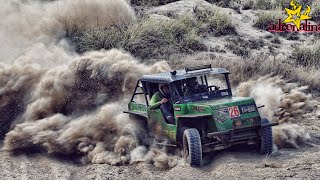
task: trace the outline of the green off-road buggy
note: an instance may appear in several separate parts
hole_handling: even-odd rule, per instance
[[[254,99],[246,97],[235,97],[232,93],[229,80],[229,72],[221,68],[212,68],[210,64],[205,66],[190,67],[182,70],[142,76],[138,81],[127,111],[124,113],[129,113],[141,126],[141,132],[136,129],[124,128],[123,134],[130,135],[136,138],[138,142],[144,141],[147,134],[155,139],[161,140],[166,139],[164,145],[172,147],[183,148],[184,156],[185,160],[192,166],[202,166],[202,154],[208,152],[224,149],[236,144],[256,144],[260,149],[261,153],[266,154],[272,153],[273,142],[271,125],[272,127],[278,123],[270,123],[266,118],[261,118],[256,105]],[[172,113],[175,122],[170,124],[159,108],[151,109],[149,106],[150,100],[154,94],[159,90],[159,84],[167,84],[169,88]],[[186,94],[188,87],[188,83],[190,79],[196,80],[197,82],[194,92]]]

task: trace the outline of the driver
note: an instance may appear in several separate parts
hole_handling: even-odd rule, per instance
[[[184,96],[189,96],[194,94],[206,92],[207,90],[205,85],[200,85],[197,80],[197,77],[191,77],[193,78],[188,78],[186,81],[184,92]]]
[[[156,92],[152,97],[150,101],[150,108],[153,109],[160,107],[161,110],[167,120],[170,124],[174,124],[175,122],[173,116],[173,110],[171,105],[170,94],[168,84],[159,84],[159,91]]]

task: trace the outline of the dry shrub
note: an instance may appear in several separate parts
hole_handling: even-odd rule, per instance
[[[225,46],[229,49],[235,54],[242,57],[246,58],[250,57],[252,48],[253,49],[259,49],[265,45],[265,43],[262,38],[258,40],[251,38],[253,39],[247,39],[249,40],[239,37],[235,37],[237,38],[232,38],[226,39],[230,42]]]
[[[274,36],[270,42],[277,44],[281,44],[281,40],[280,40],[279,36],[275,35],[277,36]]]
[[[201,37],[198,33],[198,29],[194,26],[193,21],[188,15],[187,17],[182,17],[177,20],[147,17],[142,18],[136,23],[125,26],[116,26],[106,29],[96,28],[86,31],[85,31],[73,39],[78,51],[83,52],[90,50],[117,48],[121,48],[127,50],[137,57],[142,59],[153,58],[165,58],[172,54],[179,53],[191,53],[195,51],[201,51],[206,50],[206,46],[200,41]]]
[[[319,22],[320,20],[320,2],[314,1],[312,4],[311,8],[311,12],[310,16],[311,16],[313,21]]]
[[[257,0],[255,3],[254,8],[256,9],[267,10],[272,9],[274,4],[273,3],[272,1],[268,0]]]
[[[78,1],[72,0],[62,1],[59,7],[60,8],[56,16],[58,21],[61,22],[67,33],[70,37],[74,32],[81,31],[95,27],[109,27],[113,25],[118,25],[129,24],[135,20],[135,13],[126,0],[120,0],[116,1],[108,0],[84,0]]]
[[[166,4],[177,1],[179,0],[128,0],[130,1],[132,5],[137,6],[157,6]]]
[[[206,0],[207,2],[216,4],[216,5],[224,7],[228,7],[230,2],[233,0]]]
[[[241,1],[240,4],[241,2],[243,9],[242,7],[243,10],[254,9],[255,1],[253,0],[241,0]]]
[[[232,22],[231,16],[225,13],[223,13],[216,7],[204,7],[206,8],[200,7],[195,7],[194,10],[194,15],[198,23],[198,25],[202,31],[206,32],[215,36],[227,35],[232,34],[237,34],[235,29],[235,25]]]
[[[256,9],[264,10],[268,10],[280,8],[280,9],[284,9],[284,8],[289,6],[290,1],[286,0],[256,0],[258,1],[250,0],[241,0],[240,2],[243,6],[243,10],[250,9],[258,10]]]
[[[223,35],[236,34],[235,27],[232,23],[230,15],[220,12],[217,8],[211,7],[195,7],[193,13],[186,13],[173,19],[160,15],[152,15],[139,18],[137,22],[126,25],[117,25],[106,28],[96,27],[76,33],[70,39],[76,47],[76,50],[81,53],[86,51],[102,49],[119,48],[129,51],[134,55],[142,59],[158,58],[167,58],[173,54],[185,53],[188,54],[198,51],[204,51],[208,49],[201,41],[202,37],[211,34],[218,36]]]
[[[294,47],[293,51],[291,56],[294,61],[297,65],[299,65],[307,67],[313,66],[319,68],[320,68],[319,60],[320,58],[320,44],[316,44],[312,46],[298,46]]]
[[[289,5],[290,1],[286,0],[205,0],[211,3],[213,3],[219,6],[232,8],[233,3],[237,3],[241,5],[243,10],[254,9],[268,10],[273,9],[286,7]]]
[[[145,21],[142,21],[141,24],[136,25],[134,28],[130,28],[128,32],[132,35],[128,39],[128,43],[127,41],[124,49],[143,59],[150,58],[167,58],[169,55],[181,52],[184,53],[191,53],[197,51],[202,51],[206,50],[206,46],[201,42],[201,35],[198,34],[198,29],[194,27],[194,23],[190,17],[186,16],[180,18],[176,20],[164,19],[154,19],[150,18]]]
[[[269,25],[277,22],[279,18],[282,19],[283,19],[284,15],[282,11],[278,10],[275,10],[271,11],[259,11],[258,13],[258,17],[255,22],[253,26],[263,30],[267,30]]]

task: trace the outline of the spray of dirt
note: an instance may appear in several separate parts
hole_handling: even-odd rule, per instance
[[[131,94],[137,80],[143,74],[155,73],[170,69],[167,63],[163,61],[150,66],[139,63],[129,55],[118,50],[114,49],[108,51],[90,52],[74,59],[72,63],[68,66],[57,67],[49,69],[41,73],[43,77],[29,80],[28,82],[35,81],[34,85],[24,90],[25,86],[19,84],[15,85],[16,89],[20,87],[21,94],[25,94],[29,93],[30,98],[22,105],[26,107],[21,115],[17,114],[18,119],[15,128],[6,134],[4,145],[4,150],[11,151],[21,149],[27,149],[36,146],[40,146],[46,149],[50,153],[59,153],[70,154],[79,153],[83,155],[83,161],[88,162],[99,163],[103,162],[115,165],[129,163],[131,158],[126,154],[122,156],[117,149],[121,148],[121,144],[127,145],[118,141],[125,141],[125,138],[120,138],[120,133],[123,127],[130,122],[129,118],[122,112],[127,102],[126,96]],[[15,95],[10,97],[14,99]]]
[[[163,61],[150,65],[146,65],[137,61],[131,55],[116,49],[96,51],[78,55],[63,37],[82,30],[98,27],[107,28],[112,25],[122,25],[134,22],[136,18],[133,10],[126,0],[66,0],[60,1],[0,0],[1,13],[0,28],[0,38],[5,42],[0,45],[0,124],[1,135],[6,133],[3,149],[10,152],[19,150],[42,149],[49,153],[72,154],[77,154],[81,156],[84,163],[106,163],[114,165],[133,163],[140,161],[149,162],[160,168],[174,167],[174,157],[169,156],[160,149],[150,149],[143,146],[137,146],[136,142],[128,137],[121,136],[121,132],[124,126],[132,123],[128,116],[122,113],[128,102],[127,97],[131,94],[137,80],[141,75],[166,71],[170,69],[167,63]]]
[[[24,108],[24,102],[31,98],[30,97],[32,92],[31,90],[35,85],[35,84],[40,78],[43,72],[40,68],[36,67],[26,64],[14,64],[10,66],[2,64],[0,67],[0,135],[4,136],[4,134],[10,127],[11,122],[19,116],[22,112]]]
[[[304,114],[308,112],[314,108],[316,102],[312,100],[312,96],[303,92],[309,87],[302,87],[295,83],[289,83],[278,76],[272,76],[270,75],[261,77],[255,80],[251,80],[240,84],[237,88],[236,92],[238,96],[251,97],[256,100],[257,106],[265,105],[265,107],[259,109],[261,116],[267,118],[271,121],[279,123],[281,125],[273,127],[273,135],[275,144],[278,148],[289,147],[293,147],[298,148],[299,143],[302,143],[310,140],[310,135],[305,129],[305,128],[297,124]]]
[[[281,124],[278,126],[273,128],[274,140],[278,148],[291,147],[295,148],[299,148],[299,144],[306,142],[309,140],[310,140],[310,136],[306,129],[296,124],[292,124],[284,123],[285,124]]]

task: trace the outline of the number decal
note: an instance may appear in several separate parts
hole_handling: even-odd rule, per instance
[[[238,117],[240,116],[240,112],[238,106],[234,106],[232,107],[228,107],[229,113],[229,114],[231,118]]]

